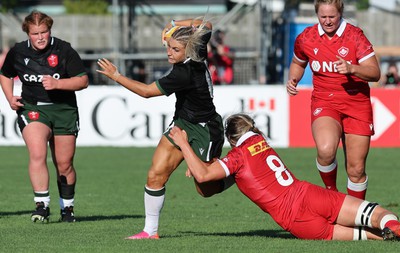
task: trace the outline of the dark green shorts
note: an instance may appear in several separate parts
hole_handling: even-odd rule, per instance
[[[52,131],[54,135],[73,135],[77,136],[79,131],[79,118],[78,109],[67,104],[60,104],[40,103],[40,102],[36,105],[30,104],[25,101],[23,101],[24,106],[17,111],[18,119],[18,124],[21,132],[23,131],[24,127],[33,122],[40,122],[48,126]]]
[[[221,155],[224,142],[224,132],[222,119],[220,115],[217,115],[215,118],[207,122],[194,124],[190,122],[183,119],[177,119],[173,120],[167,129],[165,130],[164,135],[169,139],[171,143],[175,144],[169,136],[169,132],[173,126],[177,126],[182,129],[185,130],[188,136],[188,141],[195,153],[202,161],[207,162],[211,161],[214,158],[219,158]]]

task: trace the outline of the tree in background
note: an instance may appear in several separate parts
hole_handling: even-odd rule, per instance
[[[356,2],[356,6],[358,10],[367,10],[369,7],[369,0],[357,0],[359,1],[354,1]]]
[[[110,13],[108,11],[109,3],[105,0],[64,0],[63,3],[66,13],[71,14],[92,14],[97,15],[106,14]]]
[[[4,12],[3,13],[16,7],[17,6],[18,0],[1,0],[0,3],[0,12]]]

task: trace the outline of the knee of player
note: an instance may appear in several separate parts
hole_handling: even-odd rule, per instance
[[[57,166],[57,171],[58,169],[59,173],[64,175],[67,174],[74,173],[75,170],[71,161],[67,161],[63,162],[58,161],[56,162]]]
[[[156,189],[163,187],[164,187],[169,178],[169,174],[161,172],[153,171],[155,170],[150,170],[148,173],[147,181],[147,185],[151,188]]]
[[[332,147],[331,145],[324,145],[320,146],[320,144],[317,148],[318,156],[319,160],[327,164],[329,164],[333,162],[336,158],[336,153],[337,151],[336,147]]]
[[[361,183],[366,182],[368,178],[366,173],[365,172],[365,168],[363,167],[361,168],[347,167],[347,172],[349,180],[354,183]]]

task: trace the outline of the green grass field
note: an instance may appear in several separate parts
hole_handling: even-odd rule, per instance
[[[48,224],[34,223],[30,222],[30,215],[34,207],[32,191],[27,170],[28,157],[25,147],[0,147],[0,252],[185,252],[341,252],[399,252],[400,242],[366,241],[361,242],[307,241],[295,239],[275,224],[273,220],[239,192],[235,186],[223,193],[205,200],[196,193],[192,180],[185,177],[186,164],[182,164],[174,173],[167,185],[166,200],[161,217],[159,232],[161,240],[149,240],[133,241],[122,239],[141,230],[144,224],[143,189],[154,148],[134,148],[82,147],[77,149],[75,161],[78,177],[75,200],[75,211],[78,221],[72,224],[58,223],[59,214],[58,197],[53,166],[50,166],[51,175],[50,190],[52,215]],[[400,203],[399,184],[400,172],[397,160],[400,149],[371,149],[367,165],[369,180],[368,200],[376,202],[400,215]],[[315,166],[315,149],[276,149],[283,160],[297,177],[318,184],[322,184]],[[344,192],[347,180],[343,167],[343,159],[341,149],[338,158],[341,168],[338,174],[338,187]]]

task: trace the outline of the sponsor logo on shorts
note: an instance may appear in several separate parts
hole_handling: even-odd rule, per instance
[[[199,148],[199,151],[202,156],[205,150],[203,148]]]
[[[324,109],[320,108],[316,108],[313,113],[314,116],[316,116],[321,113],[321,111]]]
[[[28,114],[29,119],[32,120],[38,120],[40,115],[39,112],[34,111],[30,111]]]

